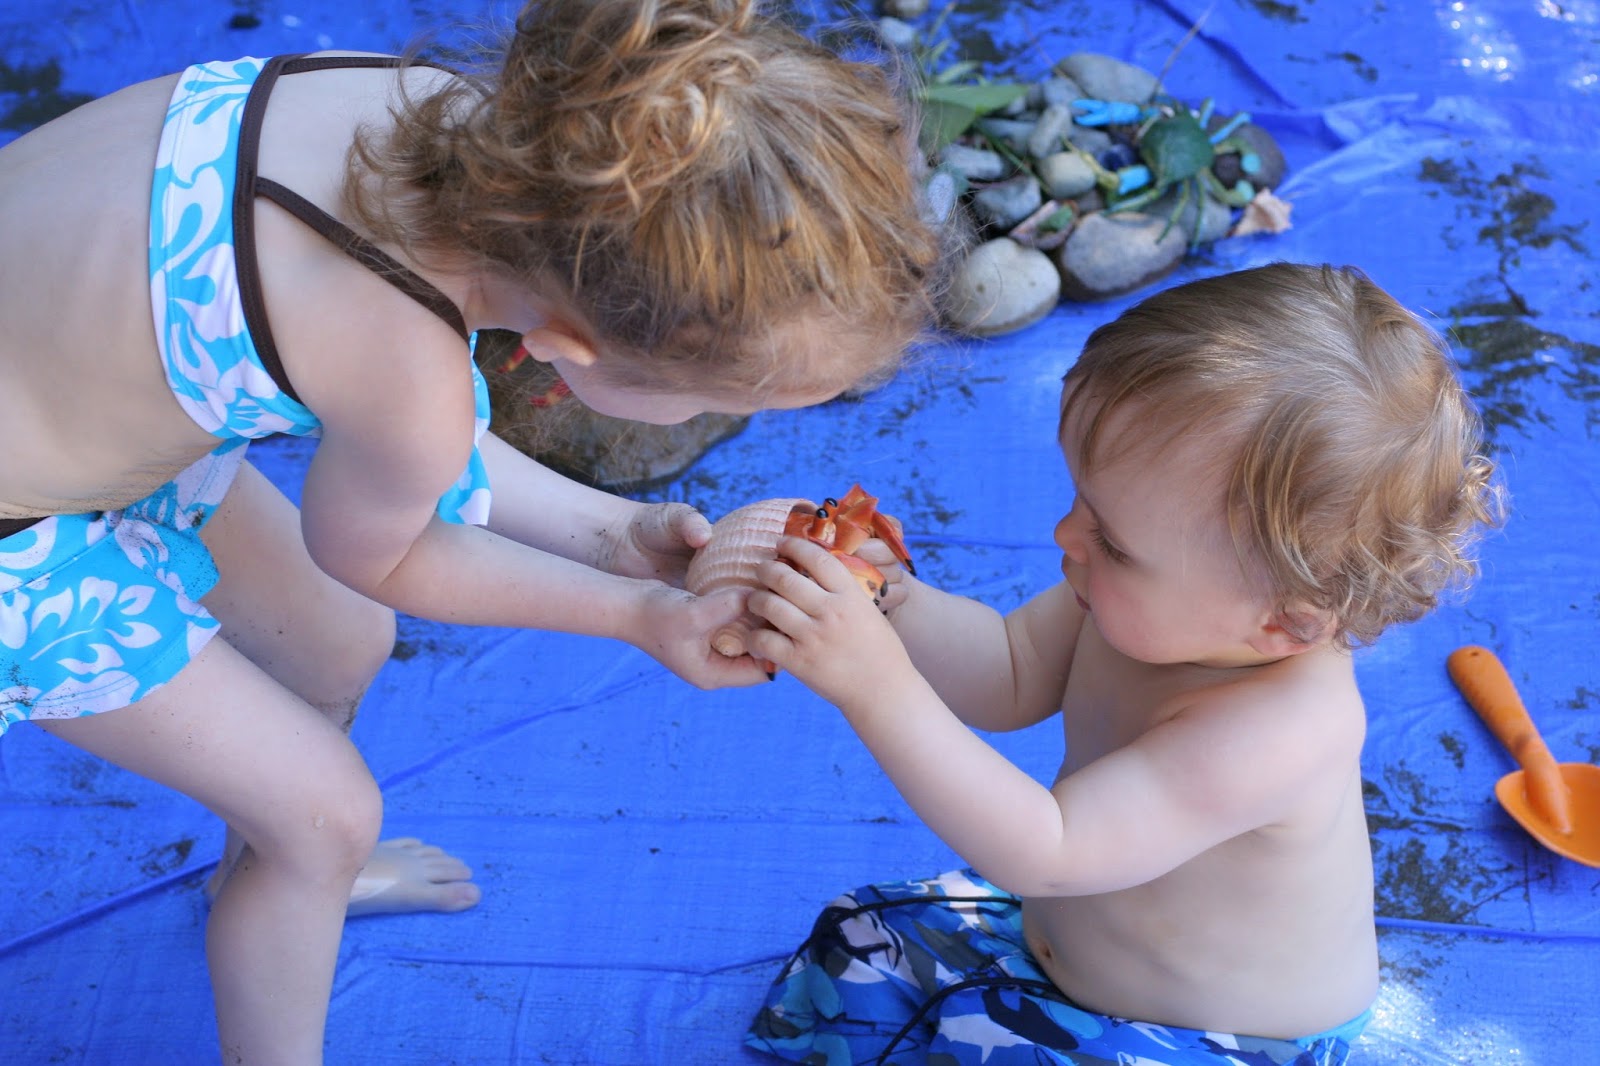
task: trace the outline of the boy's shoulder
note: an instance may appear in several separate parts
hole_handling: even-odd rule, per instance
[[[1365,735],[1365,713],[1349,652],[1326,645],[1265,665],[1229,671],[1209,684],[1200,684],[1174,700],[1174,711],[1220,733],[1240,733],[1266,746],[1281,747],[1290,743],[1309,752],[1358,751]]]

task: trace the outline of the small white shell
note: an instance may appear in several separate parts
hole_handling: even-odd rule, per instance
[[[710,541],[698,551],[687,569],[685,587],[695,595],[704,595],[730,588],[756,588],[759,584],[754,574],[761,563],[777,557],[777,545],[792,512],[814,513],[817,505],[808,500],[796,498],[777,498],[754,502],[730,512],[714,524]],[[713,634],[712,645],[722,656],[735,657],[746,653],[746,638],[750,632],[765,625],[764,621],[747,612],[740,620],[720,628]]]
[[[1269,189],[1262,189],[1256,193],[1252,200],[1247,204],[1239,220],[1228,234],[1230,238],[1262,232],[1275,234],[1284,232],[1293,227],[1290,221],[1293,203],[1278,198]]]

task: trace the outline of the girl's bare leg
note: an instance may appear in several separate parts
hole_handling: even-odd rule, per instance
[[[298,510],[264,475],[245,462],[231,490],[202,533],[223,577],[202,602],[222,624],[222,633],[234,647],[348,734],[364,692],[392,651],[395,628],[393,611],[340,585],[317,568],[304,546]],[[464,910],[476,904],[482,896],[464,862],[413,837],[379,842],[352,890],[348,914]],[[214,895],[239,860],[244,841],[230,822],[222,857],[206,888]]]
[[[197,800],[236,829],[249,844],[218,891],[208,920],[206,942],[224,1061],[232,1066],[320,1064],[331,984],[350,888],[375,843],[382,813],[380,792],[362,760],[343,732],[219,638],[214,638],[178,677],[136,705],[94,716],[37,723],[60,739]]]

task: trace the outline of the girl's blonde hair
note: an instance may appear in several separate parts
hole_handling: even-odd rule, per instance
[[[416,255],[467,254],[531,288],[557,283],[560,297],[606,344],[619,345],[641,362],[625,372],[658,384],[745,387],[799,385],[826,373],[842,387],[892,370],[904,347],[937,321],[935,302],[948,259],[939,232],[923,218],[916,174],[916,118],[897,80],[877,64],[847,60],[757,10],[752,0],[536,0],[523,7],[495,77],[453,79],[433,95],[401,98],[393,110],[394,128],[358,137],[345,193],[354,213],[379,239],[397,242]],[[790,335],[803,323],[835,330],[854,363],[850,367],[793,365],[798,350],[828,347]]]
[[[1264,569],[1285,619],[1306,609],[1334,620],[1333,640],[1347,647],[1373,642],[1390,624],[1415,620],[1436,606],[1442,590],[1477,573],[1468,551],[1480,528],[1501,519],[1501,498],[1490,461],[1481,454],[1481,421],[1454,374],[1454,364],[1441,337],[1354,268],[1277,263],[1185,284],[1154,295],[1093,332],[1066,380],[1065,411],[1080,411],[1085,426],[1079,459],[1087,467],[1099,446],[1121,446],[1159,426],[1158,446],[1192,434],[1214,442],[1225,482],[1227,516],[1241,557]],[[1109,415],[1127,406],[1138,411],[1115,443],[1104,439]]]

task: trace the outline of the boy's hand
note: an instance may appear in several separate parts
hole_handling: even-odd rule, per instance
[[[884,668],[896,660],[906,661],[906,651],[886,619],[843,564],[825,549],[804,539],[789,537],[779,543],[779,555],[792,561],[799,571],[778,560],[761,565],[756,574],[767,588],[753,591],[749,599],[750,612],[767,620],[775,629],[757,631],[750,636],[750,652],[790,672],[825,699],[841,707],[869,695],[883,675]]]
[[[696,550],[710,540],[711,523],[690,505],[678,502],[638,506],[626,527],[607,531],[594,563],[596,568],[622,576],[659,580],[677,588],[682,588],[687,567]]]
[[[858,558],[874,566],[885,576],[885,588],[878,598],[881,612],[892,618],[895,610],[906,600],[909,590],[906,571],[884,540],[873,538],[861,545],[853,554]]]
[[[682,679],[702,689],[753,685],[770,680],[765,668],[748,656],[729,658],[715,651],[711,644],[712,632],[744,615],[745,590],[729,590],[702,597],[658,583],[647,591],[639,614],[640,630],[629,641],[655,658]]]

